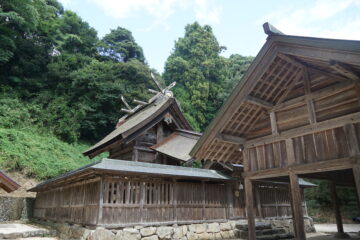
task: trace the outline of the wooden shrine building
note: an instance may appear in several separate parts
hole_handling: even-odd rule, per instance
[[[112,228],[141,225],[157,225],[195,223],[222,221],[233,219],[245,218],[244,182],[241,176],[243,169],[242,165],[219,165],[215,167],[219,170],[184,167],[192,164],[193,158],[188,155],[202,135],[193,131],[184,117],[176,100],[171,94],[161,94],[133,110],[125,110],[130,112],[118,121],[117,128],[83,154],[92,157],[108,151],[109,157],[44,182],[31,189],[37,193],[34,210],[34,218]],[[255,186],[256,216],[260,218],[273,217],[287,218],[292,216],[287,185],[282,182],[261,181]],[[300,179],[301,188],[314,186]],[[301,191],[302,208],[306,211],[302,189]]]
[[[360,41],[340,40],[285,35],[267,23],[263,27],[268,37],[266,42],[243,77],[194,148],[190,155],[196,158],[209,161],[239,163],[244,164],[244,175],[246,202],[249,224],[249,239],[255,240],[254,183],[265,180],[290,182],[291,202],[296,238],[303,240],[305,236],[303,217],[304,213],[301,201],[301,192],[298,181],[299,177],[330,180],[333,184],[333,199],[339,233],[343,231],[340,212],[336,195],[336,186],[353,186],[360,197],[360,78]]]

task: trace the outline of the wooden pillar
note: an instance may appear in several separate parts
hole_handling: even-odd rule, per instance
[[[178,196],[177,198],[178,185],[176,179],[173,179],[173,208],[174,220],[177,221],[177,200]]]
[[[293,221],[295,233],[295,236],[297,240],[305,240],[306,238],[305,230],[304,225],[304,218],[303,211],[301,194],[301,190],[299,184],[299,180],[297,175],[291,172],[289,174],[290,182],[290,186],[291,200]]]
[[[230,219],[233,215],[233,201],[234,203],[233,196],[233,185],[229,183],[227,183],[227,198],[228,208],[227,215],[227,219]]]
[[[355,186],[358,198],[358,205],[360,210],[360,165],[357,165],[353,167],[353,171]]]
[[[256,196],[256,202],[257,210],[259,214],[259,218],[263,218],[261,203],[260,191],[258,186],[256,185],[255,184],[254,188]]]
[[[146,193],[146,182],[143,182],[143,180],[140,184],[140,208],[141,222],[145,221],[144,220],[144,208]]]
[[[97,222],[97,226],[99,223],[100,225],[102,221],[103,211],[103,204],[104,188],[104,182],[102,178],[101,179],[99,182],[99,202],[98,211]]]
[[[248,239],[250,240],[254,240],[256,239],[255,224],[254,203],[253,190],[253,185],[252,181],[248,178],[246,178],[244,179],[245,187],[245,197],[247,214],[248,222]]]
[[[205,199],[206,201],[205,197],[206,199],[205,192],[205,182],[203,181],[201,181],[201,186],[202,196],[201,194],[202,198],[202,219],[205,220]]]
[[[339,202],[336,190],[336,186],[334,181],[332,181],[330,185],[331,185],[331,188],[332,202],[335,213],[337,228],[339,233],[344,233],[342,221],[340,210]]]

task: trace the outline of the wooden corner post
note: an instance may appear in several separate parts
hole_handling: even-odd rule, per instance
[[[353,168],[353,172],[355,184],[355,186],[358,198],[358,205],[360,209],[360,165],[355,165]]]
[[[336,185],[334,180],[333,182],[332,180],[331,185],[332,203],[334,208],[336,219],[337,228],[339,233],[344,233],[344,232],[341,215],[340,209],[339,202],[336,190]]]
[[[247,213],[248,223],[248,239],[250,240],[254,240],[256,239],[255,224],[254,203],[253,190],[253,185],[252,181],[248,178],[246,178],[244,179],[245,189],[246,209]]]
[[[305,230],[304,225],[304,219],[302,203],[301,190],[299,184],[299,179],[297,175],[291,172],[289,174],[290,183],[291,203],[292,207],[293,225],[294,223],[295,236],[297,240],[305,240],[306,238]]]

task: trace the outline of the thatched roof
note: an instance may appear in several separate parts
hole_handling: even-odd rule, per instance
[[[110,133],[97,143],[83,153],[86,156],[93,157],[103,152],[107,151],[110,146],[120,141],[124,141],[129,142],[144,131],[153,126],[162,120],[166,113],[170,113],[174,119],[175,123],[178,128],[182,128],[191,130],[192,129],[190,125],[182,114],[179,106],[177,103],[175,98],[164,95],[156,100],[146,105],[139,109],[134,113],[128,116],[120,126]]]

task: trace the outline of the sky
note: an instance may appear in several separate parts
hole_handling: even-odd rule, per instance
[[[197,21],[202,25],[206,24],[211,26],[215,35],[221,46],[225,46],[227,50],[221,54],[226,57],[232,54],[239,54],[247,56],[255,56],[263,45],[267,36],[263,33],[262,24],[268,22],[284,33],[293,35],[360,40],[360,0],[245,0],[118,0],[60,0],[66,9],[74,11],[97,30],[99,37],[102,37],[118,26],[123,27],[131,31],[137,43],[142,47],[149,66],[162,73],[166,60],[171,53],[177,39],[184,36],[184,29],[186,25]]]

